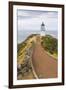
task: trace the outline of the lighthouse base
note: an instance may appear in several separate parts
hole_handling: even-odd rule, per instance
[[[41,32],[40,36],[41,34],[41,36],[45,36],[45,32]]]

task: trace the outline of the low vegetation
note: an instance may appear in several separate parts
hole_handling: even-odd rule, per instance
[[[55,57],[57,57],[58,53],[58,43],[57,39],[49,35],[44,36],[46,37],[43,36],[41,39],[41,43],[43,48],[49,53]]]
[[[25,41],[17,45],[17,65],[18,63],[17,68],[17,78],[18,80],[23,79],[33,79],[34,77],[32,70],[31,61],[31,56],[33,45],[33,41],[31,41],[32,37],[36,35],[33,34],[28,37],[27,38]]]

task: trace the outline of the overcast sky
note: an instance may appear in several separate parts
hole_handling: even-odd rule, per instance
[[[23,10],[19,9],[17,10],[17,14],[18,20],[17,18],[18,22],[18,30],[36,30],[34,31],[39,30],[40,30],[41,26],[41,23],[44,22],[46,30],[48,31],[49,30],[58,30],[58,12],[54,11],[44,11],[30,10]]]

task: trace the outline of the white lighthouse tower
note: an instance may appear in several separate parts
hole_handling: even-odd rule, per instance
[[[41,28],[41,36],[45,36],[45,25],[42,21]]]

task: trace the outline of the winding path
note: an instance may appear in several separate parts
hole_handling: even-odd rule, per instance
[[[58,64],[57,60],[56,60],[52,57],[48,55],[44,49],[42,47],[40,42],[36,42],[33,50],[32,61],[35,71],[39,78],[53,78],[57,77],[57,73],[58,71],[57,72]]]

